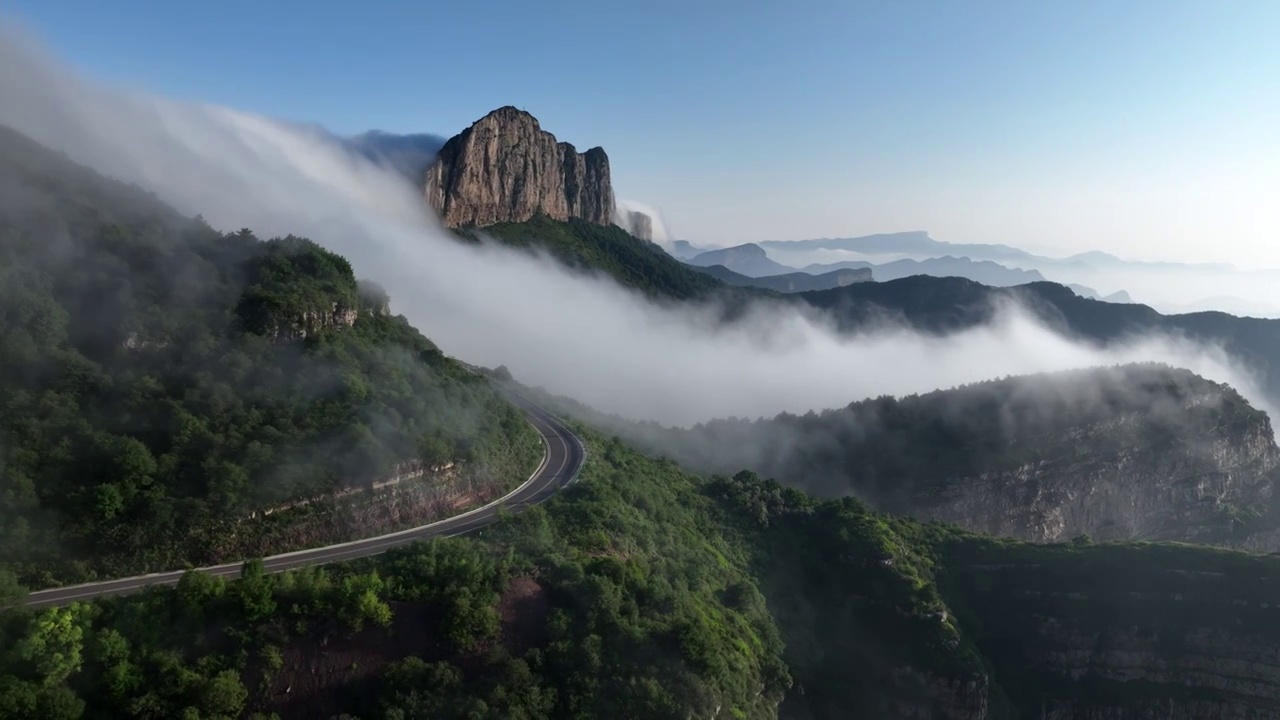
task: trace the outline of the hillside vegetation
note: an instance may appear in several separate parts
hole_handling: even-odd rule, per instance
[[[899,398],[887,396],[855,402],[843,408],[763,419],[726,418],[679,429],[604,415],[572,401],[543,396],[543,402],[630,439],[648,452],[673,458],[683,466],[703,473],[730,473],[744,467],[820,497],[858,496],[882,511],[957,522],[972,529],[1036,540],[1064,540],[1084,532],[1105,539],[1167,539],[1267,548],[1276,546],[1268,533],[1280,524],[1273,500],[1280,475],[1280,460],[1269,418],[1229,387],[1167,365],[1142,364],[1005,378]]]
[[[853,333],[891,321],[929,333],[946,334],[988,323],[1000,308],[1012,301],[1026,309],[1047,326],[1070,336],[1106,345],[1158,334],[1201,342],[1226,350],[1244,367],[1256,373],[1265,391],[1274,398],[1280,395],[1280,320],[1242,317],[1216,312],[1164,315],[1145,305],[1110,302],[1081,297],[1065,285],[1044,281],[1009,287],[992,287],[962,278],[919,275],[886,282],[860,283],[838,288],[795,295],[809,305],[824,311],[842,333]]]
[[[1259,717],[1276,710],[1279,638],[1269,578],[1280,577],[1280,558],[1173,545],[1028,545],[875,513],[854,499],[818,500],[747,473],[704,480],[583,430],[590,452],[580,483],[549,501],[470,538],[427,542],[356,563],[266,577],[253,562],[235,583],[190,574],[179,585],[123,599],[4,616],[0,644],[0,717],[278,717],[693,718],[1005,718],[1038,717],[1042,708],[1085,716],[1138,717],[1174,702],[1217,712],[1188,717]]]
[[[200,221],[182,218],[148,195],[76,165],[7,130],[0,133],[0,186],[13,191],[0,194],[0,571],[14,571],[31,587],[109,575],[236,559],[371,530],[324,503],[265,519],[258,512],[288,502],[366,486],[374,480],[419,472],[454,464],[439,503],[474,500],[528,475],[540,454],[534,430],[484,381],[445,356],[401,317],[390,316],[386,294],[370,283],[358,283],[347,260],[294,236],[263,242],[248,231],[220,234]]]
[[[1191,452],[1190,442],[1213,436],[1242,436],[1254,428],[1270,432],[1269,419],[1230,387],[1163,364],[1138,364],[1011,377],[900,397],[886,396],[853,402],[842,408],[795,414],[786,412],[769,419],[725,418],[683,429],[636,423],[636,434],[650,429],[654,447],[703,472],[731,472],[744,466],[821,496],[857,495],[888,503],[909,500],[915,486],[1040,464],[1056,452],[1100,454],[1118,448],[1130,453],[1151,450]],[[1081,430],[1103,423],[1113,429],[1106,437],[1082,436]]]
[[[0,131],[0,718],[510,718],[938,718],[966,720],[1029,718],[1262,718],[1280,714],[1280,557],[1171,544],[1029,544],[885,514],[850,496],[821,500],[746,470],[701,476],[580,427],[588,458],[577,484],[472,536],[420,543],[356,562],[269,575],[256,559],[232,582],[189,571],[177,586],[43,610],[13,607],[22,587],[264,554],[418,518],[346,515],[336,493],[395,475],[445,493],[421,512],[452,511],[525,476],[538,457],[536,435],[487,380],[449,359],[390,309],[377,286],[357,281],[348,261],[296,236],[263,241],[246,231],[226,235],[169,211],[143,192],[106,180],[15,135]],[[773,467],[799,485],[848,471],[862,458],[872,472],[857,482],[893,497],[903,477],[1026,466],[1052,441],[1081,459],[1137,446],[1151,458],[1179,458],[1188,438],[1228,452],[1243,433],[1255,467],[1273,467],[1270,425],[1232,391],[1183,372],[1145,367],[993,383],[791,420],[822,444],[804,465]],[[592,253],[655,293],[700,292],[662,261],[626,260],[638,246],[572,231],[573,223],[547,226],[565,247]],[[1108,429],[1118,418],[1125,429],[1079,444],[1062,419]],[[1199,472],[1177,490],[1216,491],[1234,471]],[[831,420],[850,417],[878,422],[879,436]],[[315,502],[265,516],[268,509],[311,497]],[[735,422],[718,442],[742,442]]]
[[[523,223],[500,223],[477,230],[469,229],[456,231],[461,237],[476,242],[481,237],[489,237],[510,246],[545,250],[567,266],[578,270],[597,271],[613,278],[625,287],[637,290],[655,299],[687,300],[707,297],[726,289],[722,283],[677,261],[652,243],[640,240],[617,226],[602,226],[575,218],[563,223],[541,215]]]

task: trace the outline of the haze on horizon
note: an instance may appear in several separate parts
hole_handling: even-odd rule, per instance
[[[1162,361],[1235,386],[1257,406],[1268,410],[1274,404],[1248,372],[1219,349],[1152,335],[1102,349],[1063,337],[1032,320],[1017,307],[1007,307],[992,324],[938,339],[890,323],[848,338],[835,335],[818,314],[761,302],[742,320],[725,326],[714,307],[656,305],[605,277],[571,273],[556,262],[499,246],[474,247],[449,238],[417,189],[398,172],[370,163],[324,132],[217,105],[183,102],[144,93],[130,93],[84,80],[55,59],[12,34],[0,32],[0,121],[100,172],[140,185],[189,215],[201,214],[219,230],[252,229],[262,237],[297,233],[349,258],[357,274],[387,287],[393,307],[450,355],[486,366],[507,365],[519,379],[580,400],[603,411],[682,425],[722,416],[757,416],[839,406],[869,396],[921,392],[1000,376],[1139,361]]]
[[[562,138],[583,147],[602,145],[610,154],[619,195],[660,208],[673,236],[709,246],[922,229],[946,241],[1001,243],[1058,256],[1098,249],[1131,259],[1232,263],[1242,268],[1280,267],[1280,132],[1280,47],[1274,43],[1280,5],[1262,0],[1221,4],[1151,0],[1032,3],[1009,0],[964,4],[807,0],[788,7],[778,3],[588,3],[581,0],[430,5],[393,1],[352,8],[337,1],[254,3],[232,0],[210,10],[172,3],[11,0],[6,10],[84,73],[173,97],[216,103],[274,117],[318,122],[342,134],[368,130],[453,134],[494,107],[510,104],[528,109]],[[483,28],[483,44],[455,28]]]

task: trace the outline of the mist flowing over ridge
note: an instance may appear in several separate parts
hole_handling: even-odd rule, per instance
[[[830,331],[819,314],[760,304],[732,327],[717,327],[714,307],[656,307],[607,279],[572,273],[548,259],[487,245],[467,246],[451,239],[416,188],[399,173],[369,160],[327,134],[217,106],[186,103],[98,86],[82,78],[9,29],[0,44],[0,121],[81,163],[154,192],[186,214],[200,214],[221,230],[248,227],[262,235],[302,234],[351,260],[358,274],[383,284],[395,300],[392,311],[404,314],[448,353],[482,365],[506,364],[521,380],[630,417],[684,425],[716,416],[754,416],[836,406],[871,395],[919,392],[1003,375],[1145,360],[1166,362],[1233,385],[1265,408],[1269,404],[1223,352],[1166,338],[1145,338],[1104,350],[1071,341],[1039,325],[1016,306],[1004,307],[992,324],[939,339],[888,325],[845,339]]]

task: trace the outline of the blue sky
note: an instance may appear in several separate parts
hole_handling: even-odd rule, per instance
[[[19,21],[68,61],[92,76],[148,90],[356,132],[367,129],[452,134],[495,107],[510,104],[528,109],[555,135],[582,148],[601,144],[610,154],[619,195],[659,207],[677,236],[708,244],[926,229],[939,239],[1075,251],[1101,248],[1124,256],[1280,265],[1280,128],[1280,4],[1270,0],[1051,2],[972,0],[601,2],[570,1],[374,2],[289,1],[192,3],[8,0],[0,12]]]

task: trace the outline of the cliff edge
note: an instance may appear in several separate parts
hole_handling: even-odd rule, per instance
[[[580,153],[570,143],[558,142],[554,135],[542,129],[533,115],[508,105],[491,112],[445,143],[425,174],[425,199],[439,213],[446,227],[481,227],[504,222],[525,222],[540,214],[563,222],[575,217],[599,225],[612,225],[615,204],[608,157],[599,146]]]

